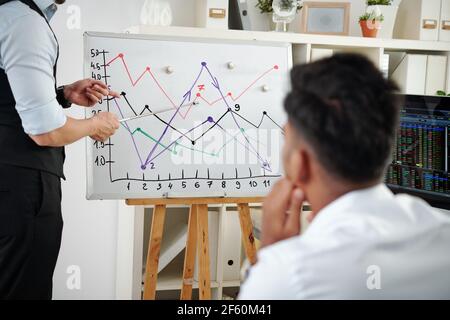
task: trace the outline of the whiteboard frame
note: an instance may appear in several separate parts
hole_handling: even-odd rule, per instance
[[[290,71],[293,66],[293,47],[292,43],[286,42],[262,41],[254,39],[250,41],[237,39],[222,39],[214,37],[208,38],[202,37],[182,36],[153,35],[122,33],[112,33],[106,32],[86,31],[83,35],[83,66],[85,78],[90,78],[90,66],[88,62],[91,58],[88,48],[88,41],[90,37],[117,39],[131,39],[148,41],[149,40],[173,42],[207,43],[211,43],[245,45],[253,45],[265,47],[270,46],[287,49],[287,66]],[[120,200],[142,198],[144,197],[132,194],[128,196],[120,197],[115,193],[95,193],[93,185],[94,169],[92,164],[94,159],[93,149],[89,142],[91,138],[85,137],[86,155],[86,199],[91,200]],[[250,194],[248,195],[243,195],[242,198],[264,196],[267,194]],[[89,109],[85,109],[85,118],[88,118]],[[226,193],[217,196],[220,197],[227,197]],[[199,195],[199,197],[212,197],[207,195]],[[236,196],[231,197],[236,198]]]

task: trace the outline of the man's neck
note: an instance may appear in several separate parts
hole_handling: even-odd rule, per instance
[[[310,203],[312,211],[317,214],[324,208],[334,201],[346,194],[355,191],[369,188],[377,185],[380,181],[375,181],[364,183],[351,183],[339,181],[335,179],[329,178],[331,179],[326,179],[314,186],[312,186],[308,193],[308,202]]]
[[[52,0],[33,0],[39,8],[41,11],[45,11],[48,7],[52,5],[55,2]]]

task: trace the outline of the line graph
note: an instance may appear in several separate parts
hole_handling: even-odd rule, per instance
[[[147,165],[153,161],[164,152],[168,150],[179,140],[198,127],[191,128],[188,132],[182,133],[180,137],[167,146],[161,145],[161,140],[166,134],[177,114],[185,119],[189,113],[189,108],[183,116],[178,109],[183,106],[186,101],[190,102],[192,91],[205,70],[209,75],[213,85],[218,91],[221,97],[212,103],[206,100],[198,93],[190,105],[192,107],[199,97],[211,106],[222,100],[226,105],[231,114],[236,125],[244,137],[248,144],[246,148],[257,156],[265,170],[271,171],[270,165],[267,160],[263,159],[255,148],[243,129],[238,123],[232,110],[220,86],[219,81],[212,73],[206,62],[202,62],[200,70],[189,90],[183,95],[183,99],[177,108],[172,98],[171,98],[152,72],[150,67],[146,67],[144,72],[135,80],[133,80],[123,54],[121,53],[114,58],[105,65],[108,66],[119,58],[121,60],[127,75],[133,87],[136,86],[146,73],[148,73],[162,93],[167,97],[174,107],[176,111],[170,119],[161,135],[154,144],[145,161],[142,161],[141,153],[135,148],[141,162],[141,169],[145,170]],[[274,70],[278,70],[278,66],[275,65],[254,80],[239,94],[237,98],[233,99],[232,94],[228,92],[227,97],[230,97],[234,102],[241,97],[254,85],[265,76]],[[199,126],[202,126],[208,122],[218,126],[222,131],[226,132],[211,116]],[[128,105],[135,115],[138,115],[127,99],[126,94],[121,92]],[[113,99],[122,117],[125,118],[123,113],[116,99]],[[153,156],[156,150],[160,145],[164,149],[154,157]],[[132,137],[133,144],[136,145],[133,135],[127,123],[125,125]],[[247,123],[252,123],[241,116]],[[280,129],[280,125],[274,122]],[[195,143],[196,140],[190,140]]]
[[[262,48],[253,45],[238,47],[236,52],[224,50],[228,45],[214,45],[207,43],[187,43],[182,41],[173,45],[165,52],[158,50],[163,44],[156,41],[134,41],[130,48],[129,40],[98,38],[87,46],[91,55],[87,69],[96,79],[102,79],[112,90],[120,92],[121,98],[108,97],[96,106],[94,112],[109,111],[117,114],[120,119],[128,119],[134,116],[133,121],[124,121],[116,134],[105,143],[91,142],[90,155],[91,178],[88,174],[88,189],[91,184],[92,194],[100,194],[107,198],[119,193],[134,197],[150,192],[157,194],[199,192],[204,195],[213,194],[253,194],[264,193],[281,174],[280,164],[281,142],[283,138],[284,115],[281,111],[281,104],[284,96],[283,79],[289,68],[289,52],[286,47],[271,45],[263,50],[268,52],[262,56],[255,53]],[[236,62],[233,70],[225,66],[232,60]],[[178,57],[180,52],[189,52],[181,61]],[[244,56],[240,50],[251,51]],[[186,48],[193,45],[195,50]],[[169,65],[172,72],[167,72]]]
[[[190,139],[190,141],[193,145],[199,139],[204,137],[210,130],[216,126],[226,133],[226,130],[219,125],[226,114],[231,114],[235,123],[239,130],[239,133],[244,136],[248,144],[249,145],[244,147],[257,156],[262,163],[264,169],[271,171],[270,166],[267,161],[262,158],[256,150],[249,138],[246,134],[244,128],[241,127],[236,120],[235,114],[251,125],[256,128],[260,127],[265,117],[267,117],[278,127],[282,129],[280,125],[276,123],[273,119],[268,116],[265,110],[258,125],[254,124],[235,112],[234,113],[223,95],[219,86],[217,78],[213,76],[206,63],[202,62],[202,68],[199,74],[202,73],[203,67],[207,70],[214,82],[214,87],[216,87],[222,95],[222,100],[226,103],[228,110],[216,122],[211,116],[200,125],[201,126],[207,123],[212,123],[213,125],[199,137],[195,139]],[[153,161],[165,151],[170,151],[172,146],[178,142],[181,138],[186,138],[188,133],[198,128],[199,126],[192,128],[186,132],[183,132],[171,126],[171,122],[178,113],[178,108],[168,124],[156,115],[157,118],[167,126],[161,137],[157,140],[153,137],[150,138],[155,142],[153,149],[147,157],[145,162],[143,161],[140,153],[137,147],[135,148],[140,160],[142,169],[145,170],[148,164]],[[173,141],[170,145],[166,146],[161,143],[161,140],[169,127],[181,134],[177,139]],[[125,93],[121,93],[125,99],[126,103],[136,116],[138,114],[134,109],[127,98]],[[133,143],[136,146],[136,143],[133,137],[135,131],[132,132],[127,123],[124,125],[131,135]],[[159,145],[164,149],[152,158],[153,152]],[[120,113],[123,119],[124,115],[116,99],[113,100]],[[150,113],[151,111],[147,105],[139,114],[143,114],[147,109]],[[237,141],[241,144],[236,138],[234,135],[233,140]],[[191,105],[195,103],[197,99],[194,99]],[[143,132],[139,127],[137,132]],[[161,88],[164,93],[166,91],[162,88]],[[185,102],[184,98],[181,105]],[[198,81],[199,77],[194,81]],[[255,80],[252,84],[256,83]]]
[[[194,130],[208,123],[214,124],[209,129],[198,138],[191,140],[193,144],[199,139],[205,136],[206,133],[216,126],[226,133],[225,129],[218,124],[227,114],[231,114],[236,125],[248,144],[244,147],[256,155],[262,163],[264,169],[271,171],[270,166],[266,160],[261,157],[246,134],[244,129],[240,126],[236,120],[235,114],[232,110],[223,93],[219,84],[219,80],[213,75],[206,62],[201,62],[201,68],[190,89],[183,95],[183,99],[178,107],[175,104],[171,98],[152,72],[150,67],[146,67],[145,71],[134,81],[131,75],[123,54],[120,54],[105,65],[108,66],[117,59],[121,60],[132,86],[136,86],[147,71],[161,92],[167,97],[174,107],[176,111],[168,122],[162,121],[166,126],[158,140],[151,136],[140,128],[138,128],[132,132],[129,126],[125,122],[125,127],[130,134],[141,163],[141,169],[145,170],[148,164],[152,162],[162,154],[167,151],[174,151],[170,148],[174,145],[179,145],[178,141]],[[161,141],[171,124],[175,117],[179,113],[182,118],[186,118],[190,109],[183,115],[179,112],[180,107],[191,98],[192,91],[198,81],[205,69],[211,78],[212,84],[219,92],[221,97],[211,103],[206,100],[198,93],[193,101],[189,105],[192,107],[199,97],[211,106],[220,101],[224,101],[228,109],[216,122],[211,116],[199,125],[192,128],[185,132],[180,132],[177,128],[171,128],[182,134],[169,145],[163,145]],[[155,142],[150,152],[144,161],[133,137],[135,132],[141,132]],[[226,94],[234,101],[238,100],[241,97],[254,85],[262,78],[270,72],[279,68],[276,65],[259,76],[249,85],[234,99],[231,93]],[[265,116],[270,118],[275,125],[281,129],[281,126],[268,116],[267,112],[263,112],[263,116],[257,126],[240,115],[237,115],[242,119],[256,128],[259,128]],[[127,104],[136,116],[138,115],[126,97],[126,93],[121,93]],[[117,100],[113,99],[122,117],[125,118]],[[154,156],[154,153],[159,145],[164,149]],[[141,114],[146,110],[151,111],[147,105],[139,114]],[[231,138],[236,141],[236,135]],[[221,146],[221,150],[225,146]]]

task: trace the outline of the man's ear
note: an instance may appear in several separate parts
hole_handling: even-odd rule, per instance
[[[302,148],[298,151],[301,162],[301,163],[299,175],[299,184],[304,185],[308,183],[310,179],[311,173],[311,155],[308,149],[304,148]]]
[[[311,155],[307,149],[303,147],[301,147],[292,152],[291,159],[291,163],[292,169],[291,171],[293,176],[291,178],[295,185],[301,188],[307,184],[310,178],[311,172]]]

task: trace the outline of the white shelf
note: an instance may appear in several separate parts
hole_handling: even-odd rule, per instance
[[[267,32],[255,31],[225,30],[185,27],[168,27],[140,26],[134,28],[141,34],[157,36],[194,37],[199,38],[229,40],[244,40],[249,41],[253,40],[275,42],[280,42],[318,46],[344,47],[353,48],[381,48],[389,50],[428,51],[445,52],[450,51],[450,42],[422,41],[416,40],[394,39],[385,39],[342,36],[316,35],[295,33]]]
[[[158,278],[157,291],[181,290],[182,278],[182,274],[175,274],[165,273],[167,274],[159,275]],[[241,284],[241,280],[231,280],[229,281],[223,281],[222,286],[225,287],[240,287]],[[211,281],[211,288],[218,288],[220,284],[216,281]],[[199,286],[198,281],[193,281],[193,288],[197,290]]]
[[[176,257],[172,263],[168,265],[165,269],[158,274],[157,285],[156,291],[160,291],[177,290],[181,290],[182,286],[182,275],[183,269],[184,253]],[[218,288],[219,286],[218,281],[211,281],[211,288]],[[193,281],[193,288],[199,288],[198,281]]]
[[[180,275],[176,277],[173,275],[165,275],[161,277],[159,277],[157,287],[157,291],[182,290],[181,289],[182,285],[182,275]],[[214,281],[211,281],[211,288],[218,288],[219,286],[218,282]],[[193,284],[193,289],[198,289],[199,285],[198,286],[198,281],[194,281]],[[230,287],[232,286],[228,286],[226,287]]]
[[[239,280],[225,280],[224,282],[223,280],[222,286],[225,287],[240,287],[241,285],[241,281]]]
[[[164,234],[163,244],[162,242],[160,257],[158,267],[158,272],[164,269],[186,246],[188,224],[179,224],[174,226]]]

